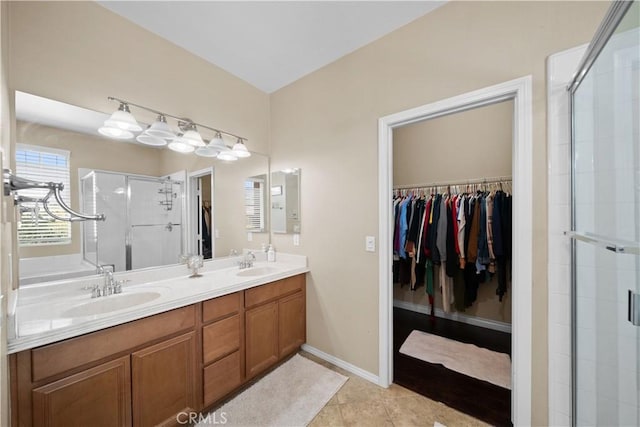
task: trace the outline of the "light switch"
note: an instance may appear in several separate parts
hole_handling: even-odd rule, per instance
[[[376,249],[375,248],[376,245],[375,240],[375,236],[366,236],[365,239],[365,247],[366,251],[371,252],[375,252]]]
[[[219,239],[220,237],[219,229],[215,229],[214,231],[214,235],[216,239]]]
[[[296,233],[294,233],[293,236],[293,245],[295,246],[299,246],[300,244],[300,234]]]

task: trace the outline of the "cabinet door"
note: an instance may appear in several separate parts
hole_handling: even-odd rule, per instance
[[[246,320],[246,377],[250,378],[263,371],[274,364],[278,359],[278,343],[277,339],[278,327],[278,321],[277,316],[278,312],[278,301],[270,302],[245,312]]]
[[[279,354],[281,358],[295,351],[305,342],[306,328],[306,319],[304,293],[300,292],[285,298],[279,300]]]
[[[195,333],[191,332],[157,344],[132,354],[133,410],[133,426],[177,425],[176,416],[181,412],[190,412],[198,409],[196,401],[196,346]]]
[[[32,390],[33,402],[33,426],[58,426],[62,427],[81,426],[131,426],[131,397],[130,364],[129,355],[95,367]]]

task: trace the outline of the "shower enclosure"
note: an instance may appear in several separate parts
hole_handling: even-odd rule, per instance
[[[632,2],[614,2],[590,46],[570,87],[572,114],[572,227],[572,291],[572,355],[573,425],[636,425],[640,423],[639,407],[640,267],[639,245],[640,239],[640,105],[639,101],[640,39],[638,1]]]
[[[83,222],[83,258],[97,266],[113,264],[115,272],[176,263],[183,249],[183,183],[166,178],[145,177],[98,171],[91,171],[81,179],[83,208],[88,212],[100,212],[105,214],[106,221]]]

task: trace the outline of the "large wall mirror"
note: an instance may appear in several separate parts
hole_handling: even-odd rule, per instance
[[[292,168],[279,171],[275,171],[271,173],[271,228],[274,233],[300,233],[301,216],[300,213],[300,178],[301,172],[299,168]]]
[[[63,196],[73,210],[88,213],[105,213],[106,221],[66,222],[54,221],[35,203],[21,203],[18,227],[20,285],[94,274],[98,265],[113,265],[116,271],[146,268],[177,263],[182,253],[198,253],[207,258],[222,257],[246,247],[258,248],[269,243],[268,198],[269,159],[266,155],[253,152],[251,157],[232,162],[175,152],[162,147],[144,145],[133,140],[119,141],[103,137],[96,131],[109,115],[21,92],[15,93],[16,134],[16,174],[27,173],[44,181],[65,182]],[[201,131],[206,141],[214,136]]]

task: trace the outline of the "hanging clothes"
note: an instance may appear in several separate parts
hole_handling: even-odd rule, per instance
[[[476,302],[480,285],[496,274],[498,284],[496,292],[501,302],[506,292],[510,278],[511,244],[511,195],[501,191],[478,191],[473,194],[440,194],[436,192],[425,198],[423,190],[420,197],[413,193],[401,197],[397,195],[393,200],[394,226],[393,236],[394,248],[394,282],[409,285],[413,291],[423,284],[433,309],[434,282],[437,275],[439,290],[442,294],[444,310],[448,312],[453,308],[462,311]]]

